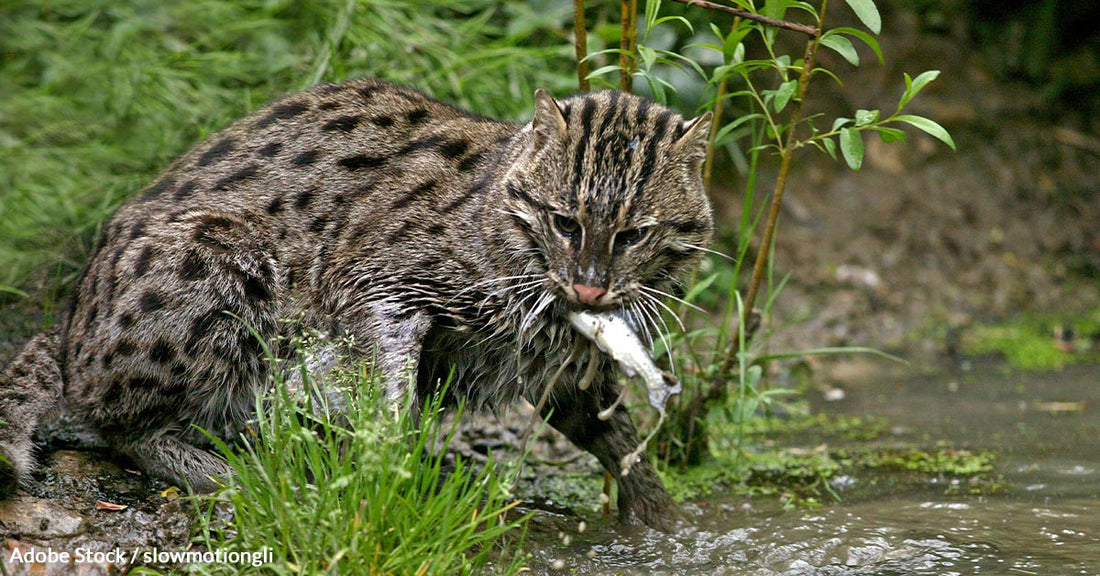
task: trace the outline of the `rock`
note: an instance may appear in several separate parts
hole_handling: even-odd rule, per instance
[[[41,540],[74,536],[80,533],[84,526],[84,517],[80,514],[62,507],[52,501],[21,494],[15,498],[0,502],[0,534],[10,537],[20,537]]]
[[[107,459],[109,452],[60,450],[53,453],[28,488],[32,493],[20,493],[12,499],[0,502],[0,561],[5,574],[67,574],[90,575],[124,573],[134,567],[132,563],[144,549],[183,550],[188,548],[193,508],[188,500],[164,498],[160,492],[168,486],[142,475],[128,471]],[[96,506],[100,501],[120,504],[118,508]]]

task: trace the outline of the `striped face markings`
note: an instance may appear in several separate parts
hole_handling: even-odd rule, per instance
[[[669,109],[629,95],[607,91],[556,102],[544,93],[536,94],[536,116],[531,125],[534,135],[529,164],[515,170],[505,187],[517,225],[538,248],[549,274],[565,285],[609,290],[603,301],[612,302],[617,290],[665,279],[697,261],[692,251],[676,250],[677,245],[708,245],[713,224],[699,173],[699,160],[709,128],[709,117],[686,121]]]

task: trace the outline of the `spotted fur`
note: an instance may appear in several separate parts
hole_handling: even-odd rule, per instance
[[[551,424],[598,458],[619,479],[619,511],[624,520],[664,527],[675,514],[673,503],[649,464],[643,461],[621,478],[618,463],[639,441],[629,416],[622,407],[606,422],[595,416],[617,396],[614,368],[606,358],[578,353],[588,346],[563,319],[569,308],[613,308],[649,335],[659,327],[659,296],[694,265],[713,228],[699,174],[709,118],[686,121],[669,109],[628,94],[605,92],[556,100],[539,90],[532,122],[514,125],[467,113],[408,89],[374,79],[322,86],[286,97],[229,126],[183,156],[113,216],[76,287],[71,305],[56,329],[35,339],[0,377],[0,418],[12,424],[0,430],[0,450],[10,457],[9,480],[30,471],[29,433],[63,394],[70,411],[150,474],[207,491],[227,472],[224,462],[210,454],[195,425],[230,439],[238,434],[271,377],[255,332],[272,345],[293,328],[351,337],[362,357],[375,357],[388,395],[417,394],[421,401],[453,368],[456,378],[452,391],[477,406],[499,407],[521,397],[535,402],[555,379],[548,406]],[[582,391],[577,385],[587,371],[596,375],[592,386]],[[410,369],[416,372],[416,386],[408,387]]]

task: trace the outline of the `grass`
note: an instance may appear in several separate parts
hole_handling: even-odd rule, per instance
[[[0,288],[0,298],[18,297],[12,288],[26,288],[35,293],[72,282],[86,259],[101,223],[124,199],[142,187],[184,150],[230,121],[276,97],[321,82],[369,75],[405,83],[488,115],[518,120],[530,107],[534,88],[543,87],[563,93],[573,88],[571,48],[560,37],[561,22],[536,10],[537,4],[499,0],[446,0],[428,3],[416,0],[325,0],[303,3],[264,0],[128,1],[124,2],[15,0],[0,5]]]
[[[207,550],[229,553],[271,550],[271,561],[261,566],[233,564],[196,564],[186,568],[195,573],[376,574],[453,575],[479,573],[491,565],[495,574],[515,574],[525,559],[518,547],[525,517],[509,512],[512,508],[507,475],[492,463],[476,469],[458,457],[449,465],[447,450],[457,427],[446,427],[440,399],[427,404],[418,423],[410,406],[395,412],[382,395],[379,383],[364,366],[358,371],[346,371],[335,377],[346,392],[346,413],[331,417],[277,385],[275,395],[263,401],[250,441],[240,446],[219,445],[236,476],[233,484],[213,497],[197,497],[201,510],[198,543]],[[227,504],[232,511],[229,521],[224,519]]]

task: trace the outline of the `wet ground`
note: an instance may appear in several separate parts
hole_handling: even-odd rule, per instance
[[[784,507],[775,495],[755,497],[715,495],[682,505],[689,520],[673,535],[622,526],[602,514],[599,503],[601,476],[592,458],[576,450],[554,433],[543,437],[520,495],[537,499],[524,548],[531,553],[531,574],[712,575],[794,576],[799,575],[1100,575],[1100,393],[1100,365],[1079,365],[1044,373],[1012,371],[1000,363],[945,374],[845,380],[843,400],[815,399],[815,412],[881,417],[886,432],[873,442],[879,446],[910,445],[996,453],[997,489],[976,496],[948,476],[922,476],[918,481],[871,469],[834,477],[830,485],[840,499],[823,498],[822,507]],[[47,460],[31,490],[0,504],[0,531],[5,562],[15,549],[98,552],[188,548],[192,508],[161,484],[118,466],[94,450],[57,450]],[[128,557],[100,562],[39,563],[35,566],[7,561],[11,573],[108,574],[130,565]],[[516,442],[523,418],[501,427],[467,427],[460,448],[469,455]],[[587,494],[569,494],[572,505],[554,504],[555,497],[578,487],[561,488],[557,481],[564,471],[587,476]],[[820,449],[822,438],[804,435],[786,439],[789,449]],[[844,450],[842,442],[827,448]]]
[[[842,500],[816,508],[783,508],[775,499],[715,498],[684,506],[693,519],[674,535],[626,529],[583,509],[576,517],[540,515],[526,547],[534,553],[533,574],[804,575],[1100,575],[1100,417],[1100,366],[1077,366],[1055,373],[1011,373],[995,366],[972,372],[853,383],[843,400],[820,407],[834,413],[884,416],[892,432],[879,442],[913,442],[924,445],[993,450],[999,455],[995,471],[1003,477],[1004,489],[990,496],[946,495],[945,479],[930,478],[920,484],[898,484],[872,473],[835,478],[832,485]],[[576,528],[583,520],[587,529],[581,534]]]

